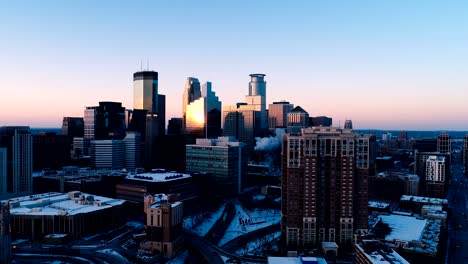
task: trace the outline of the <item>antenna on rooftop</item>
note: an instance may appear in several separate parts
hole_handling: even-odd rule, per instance
[[[142,64],[142,60],[140,60],[140,71],[143,71]]]
[[[149,68],[149,59],[147,59],[147,71],[151,70]]]

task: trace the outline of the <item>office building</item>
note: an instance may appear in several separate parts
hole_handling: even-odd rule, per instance
[[[68,136],[73,138],[74,137],[83,137],[84,135],[84,119],[81,117],[65,117],[63,118],[62,127],[62,135]]]
[[[318,116],[316,117],[310,117],[309,125],[312,126],[332,126],[332,118],[324,116]]]
[[[128,170],[134,170],[143,166],[143,162],[142,158],[143,154],[142,150],[144,146],[142,145],[144,144],[141,139],[141,135],[137,132],[128,132],[124,140],[123,140],[125,148],[125,154],[124,167]]]
[[[367,233],[368,203],[368,179],[375,170],[375,137],[371,135],[363,135],[355,134],[349,129],[324,127],[303,128],[302,134],[288,134],[283,138],[282,155],[282,197],[281,201],[282,219],[282,237],[288,249],[311,248],[323,242],[335,242],[341,244],[348,244],[353,241],[354,235]]]
[[[0,148],[6,148],[7,155],[7,192],[15,194],[23,193],[26,194],[32,192],[32,181],[33,159],[33,148],[31,132],[29,127],[21,126],[0,127]]]
[[[182,135],[183,133],[183,118],[172,118],[168,121],[168,125],[167,134],[170,135]]]
[[[157,151],[159,150],[158,143],[159,139],[165,135],[165,95],[158,94],[158,73],[153,71],[140,71],[133,74],[134,94],[134,103],[133,116],[130,123],[131,131],[138,132],[142,135],[142,140],[144,140],[144,159],[145,167],[149,168],[153,166],[161,153]]]
[[[186,145],[186,169],[187,173],[205,172],[212,174],[216,184],[216,188],[222,195],[229,196],[234,196],[240,193],[246,182],[245,176],[247,171],[247,153],[244,149],[244,144],[228,137],[220,137],[217,139],[197,139],[195,145]]]
[[[0,263],[4,263],[7,264],[11,263],[11,246],[10,223],[10,207],[8,202],[0,201]]]
[[[353,129],[353,127],[352,120],[345,120],[344,128],[347,129]]]
[[[77,239],[86,236],[114,229],[125,223],[124,201],[116,199],[93,195],[76,191],[65,193],[55,193],[55,192],[32,195],[10,199],[10,219],[12,235],[29,238],[33,241],[40,241],[48,234],[68,234]]]
[[[281,101],[279,102],[273,102],[273,104],[270,104],[268,108],[268,119],[269,127],[270,129],[281,128],[286,128],[287,124],[287,115],[294,107],[294,105],[286,101]]]
[[[440,134],[437,139],[437,152],[444,153],[451,153],[451,141],[450,137],[448,133],[443,132],[443,133]]]
[[[140,249],[149,254],[153,255],[158,254],[170,258],[174,257],[176,255],[183,245],[183,239],[182,234],[183,228],[182,224],[183,220],[183,202],[177,201],[177,197],[173,195],[159,194],[153,195],[145,195],[144,200],[145,223],[146,231],[146,240],[140,244]]]
[[[211,82],[206,82],[203,86],[201,93],[201,96],[193,100],[191,99],[195,98],[194,92],[198,97],[198,92],[199,84],[197,79],[191,78],[187,79],[188,84],[192,81],[191,85],[186,86],[186,89],[184,95],[184,101],[190,102],[184,106],[184,113],[185,121],[184,125],[186,134],[193,136],[196,138],[209,138],[218,137],[221,132],[221,103],[216,95],[212,90],[212,86]]]
[[[91,167],[98,168],[119,169],[124,168],[125,162],[125,145],[123,140],[92,140],[90,144]]]
[[[249,83],[249,92],[246,98],[246,103],[251,106],[253,110],[260,112],[260,125],[259,129],[264,130],[268,129],[268,118],[266,106],[266,81],[264,80],[265,74],[250,74],[251,80]]]
[[[309,127],[309,115],[302,107],[298,106],[295,107],[295,108],[290,111],[287,115],[287,132],[290,133],[294,134],[301,133],[301,129]]]
[[[183,109],[182,114],[183,114],[183,118],[184,134],[187,134],[186,127],[187,119],[186,114],[187,110],[187,106],[196,100],[198,100],[201,96],[201,88],[200,83],[198,79],[193,77],[188,77],[186,80],[184,88],[183,100],[182,105]]]
[[[99,102],[99,106],[86,107],[84,111],[84,137],[86,138],[100,140],[119,139],[123,139],[125,136],[126,125],[125,118],[125,109],[120,102]]]

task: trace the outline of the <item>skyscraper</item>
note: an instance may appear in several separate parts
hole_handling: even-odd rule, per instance
[[[133,170],[136,168],[142,167],[142,142],[140,133],[136,132],[128,132],[124,140],[125,150],[125,168],[128,170]]]
[[[281,208],[283,217],[282,222],[282,235],[288,249],[301,248],[309,248],[321,242],[331,241],[343,244],[351,243],[355,233],[363,234],[367,232],[368,203],[368,177],[373,172],[375,164],[375,137],[370,135],[361,135],[355,134],[349,129],[322,127],[304,128],[300,135],[286,134],[283,139],[282,154],[282,191]]]
[[[431,197],[441,198],[445,198],[446,173],[447,170],[446,165],[445,157],[437,156],[429,156],[426,162],[426,177],[425,181],[426,187],[426,196]]]
[[[250,74],[251,80],[249,83],[249,93],[246,97],[247,104],[253,106],[253,110],[260,112],[260,129],[264,130],[268,128],[268,119],[266,107],[266,81],[264,80],[265,74]]]
[[[449,133],[443,132],[438,136],[437,143],[437,152],[444,153],[451,153],[451,141]]]
[[[152,167],[157,159],[158,155],[158,146],[157,142],[160,137],[164,136],[165,132],[165,95],[158,94],[158,73],[153,71],[143,71],[134,73],[133,77],[134,85],[134,105],[133,114],[135,118],[131,121],[132,131],[140,132],[145,143],[145,147],[144,151],[145,155],[144,161],[145,163],[145,167]],[[143,121],[142,115],[145,114],[146,116]],[[134,114],[138,112],[138,116]]]
[[[123,139],[125,136],[126,125],[125,118],[125,109],[120,102],[99,102],[99,106],[93,106],[85,108],[84,117],[84,137],[86,138],[99,140],[118,139]]]
[[[187,110],[187,106],[193,102],[201,97],[201,90],[200,83],[198,79],[193,77],[188,77],[186,80],[184,88],[183,101],[182,108],[183,106],[183,119],[184,131],[186,131],[186,125],[187,121],[186,114]]]
[[[62,127],[62,135],[65,135],[73,138],[74,137],[83,137],[84,135],[84,119],[81,117],[65,117],[63,118]]]
[[[219,136],[221,132],[221,103],[216,95],[212,90],[212,86],[211,82],[206,82],[203,86],[202,95],[197,99],[189,103],[185,108],[185,133],[199,138],[204,137],[210,138]]]
[[[7,152],[7,192],[16,194],[21,193],[32,193],[32,168],[33,170],[32,139],[31,132],[29,127],[22,126],[10,127],[4,127],[0,128],[0,147],[6,148]]]
[[[294,105],[289,103],[290,102],[283,101],[279,101],[281,102],[273,102],[273,104],[270,104],[268,108],[268,119],[269,127],[270,129],[281,128],[286,128],[287,124],[287,115],[294,107]]]
[[[91,167],[98,168],[119,169],[124,168],[125,162],[125,145],[123,140],[92,140],[90,144]]]
[[[151,113],[158,113],[158,73],[153,71],[142,71],[134,73],[133,77],[134,85],[134,109],[145,110]]]

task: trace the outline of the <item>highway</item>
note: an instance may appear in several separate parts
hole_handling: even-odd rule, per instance
[[[451,180],[448,193],[449,205],[451,212],[448,228],[449,229],[447,255],[447,263],[459,264],[460,263],[468,263],[468,232],[467,209],[468,185],[468,179],[463,176],[463,168],[461,164],[460,157],[455,155],[453,159],[453,164],[451,168]]]

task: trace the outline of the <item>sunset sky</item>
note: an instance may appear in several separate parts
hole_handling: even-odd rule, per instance
[[[395,0],[389,1],[271,1],[162,1],[0,1],[0,125],[29,125],[33,127],[60,127],[63,116],[82,116],[84,107],[97,105],[99,101],[118,101],[128,108],[133,106],[133,73],[143,67],[159,72],[159,92],[167,97],[166,117],[181,117],[183,92],[185,79],[190,76],[197,77],[201,82],[212,81],[214,90],[224,105],[242,102],[247,93],[250,73],[265,73],[267,82],[267,102],[286,100],[305,109],[311,116],[322,115],[333,117],[335,126],[351,118],[355,128],[403,129],[412,130],[468,130],[468,1]]]

